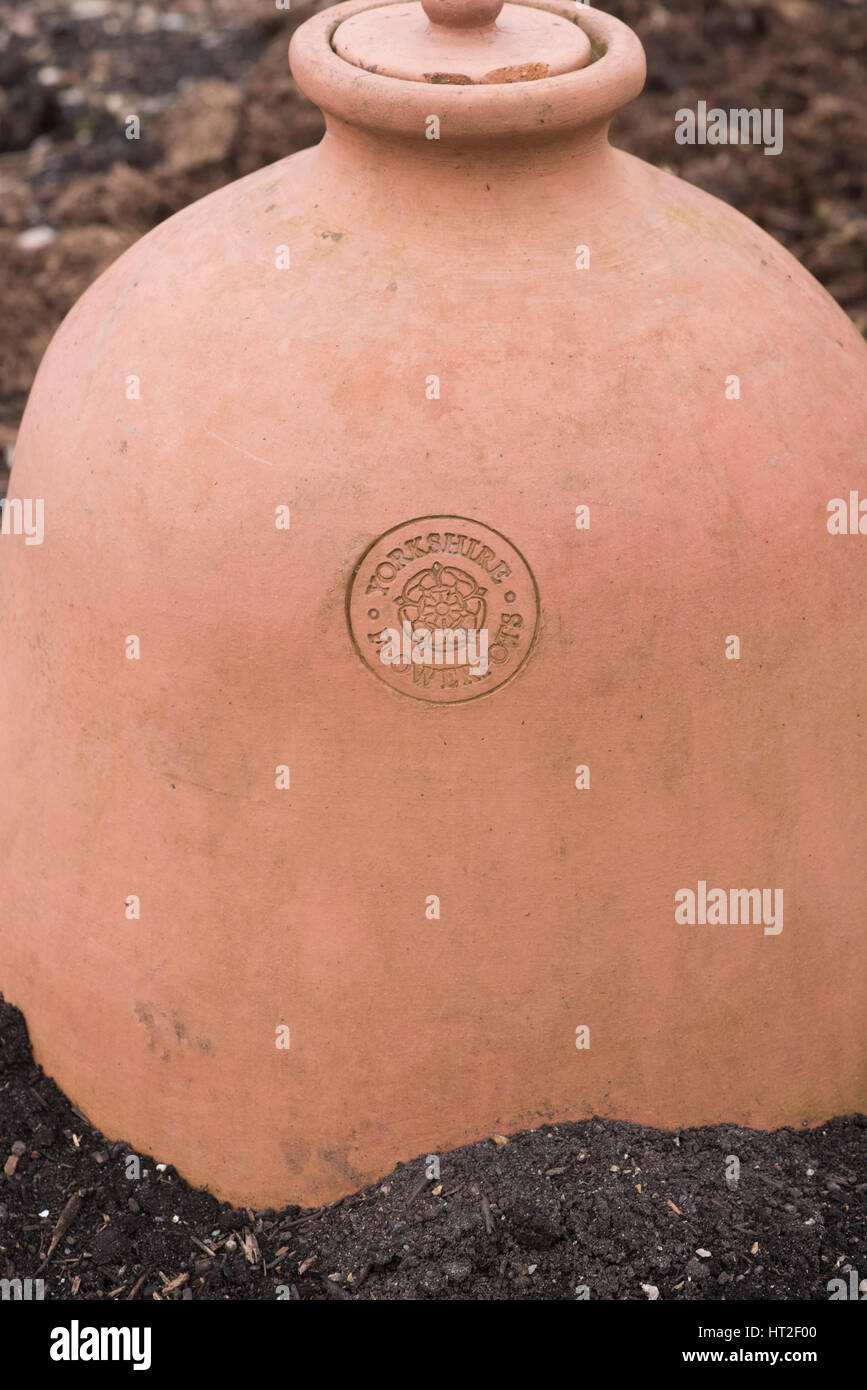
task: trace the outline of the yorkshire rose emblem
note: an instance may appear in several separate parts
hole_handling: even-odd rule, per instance
[[[524,557],[501,533],[470,519],[451,516],[417,518],[387,532],[370,546],[354,569],[347,604],[350,631],[361,659],[381,680],[404,695],[436,703],[459,703],[496,690],[514,676],[528,657],[537,635],[539,602],[535,581]]]

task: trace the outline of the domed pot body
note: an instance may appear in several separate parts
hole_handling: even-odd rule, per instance
[[[68,315],[39,368],[16,451],[10,496],[44,500],[44,543],[9,534],[0,546],[0,771],[4,893],[0,988],[24,1010],[38,1061],[95,1124],[232,1201],[259,1206],[333,1200],[409,1159],[493,1134],[600,1114],[668,1128],[728,1121],[762,1127],[811,1124],[864,1106],[865,617],[862,601],[867,535],[830,533],[828,503],[865,484],[867,350],[842,311],[775,241],[716,199],[609,146],[608,120],[642,85],[641,46],[616,20],[580,7],[594,61],[574,74],[486,89],[373,76],[334,54],[330,11],[299,30],[293,57],[298,80],[329,116],[324,142],[217,192],[156,228],[107,271]],[[441,602],[439,623],[490,632],[489,670],[382,661],[380,630],[417,624]]]

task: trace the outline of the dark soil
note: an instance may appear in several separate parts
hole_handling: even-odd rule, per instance
[[[610,1120],[560,1125],[476,1144],[439,1156],[440,1177],[427,1179],[424,1156],[332,1206],[303,1213],[297,1206],[278,1212],[234,1210],[141,1155],[141,1179],[127,1178],[128,1145],[109,1142],[91,1127],[33,1062],[22,1014],[0,999],[0,1278],[44,1278],[46,1299],[345,1300],[648,1300],[656,1289],[661,1300],[828,1300],[827,1281],[867,1267],[867,1117],[837,1118],[820,1130],[760,1132],[727,1125],[668,1133]],[[737,1183],[726,1180],[732,1154],[741,1162]],[[48,1255],[59,1221],[64,1223],[53,1253]]]

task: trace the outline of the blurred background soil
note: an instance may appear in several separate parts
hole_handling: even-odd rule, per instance
[[[289,74],[286,51],[292,29],[325,4],[323,0],[291,0],[291,10],[277,9],[277,0],[64,0],[0,0],[0,463],[0,495],[29,387],[49,339],[73,302],[112,260],[157,222],[215,188],[317,141],[323,128],[320,114],[300,95]],[[636,28],[648,51],[647,91],[614,124],[614,143],[707,189],[751,217],[795,253],[867,334],[867,0],[611,0],[601,6]],[[722,107],[780,107],[786,115],[783,154],[767,158],[757,147],[681,147],[674,142],[675,112],[700,100]],[[127,139],[124,132],[130,115],[140,118],[140,139]]]

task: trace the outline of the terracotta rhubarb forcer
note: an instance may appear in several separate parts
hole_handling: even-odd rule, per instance
[[[827,503],[864,484],[867,350],[842,312],[777,243],[719,201],[608,146],[609,119],[642,89],[645,57],[635,35],[608,15],[572,3],[386,5],[360,0],[313,17],[293,38],[292,71],[328,119],[323,143],[214,194],[158,227],[106,272],[68,316],[41,365],[22,428],[10,494],[45,500],[45,544],[2,538],[0,773],[4,880],[0,985],[25,1013],[39,1062],[95,1124],[238,1204],[324,1203],[411,1159],[491,1134],[600,1114],[668,1128],[725,1121],[763,1127],[809,1124],[864,1106],[865,617],[865,537],[829,533]],[[426,664],[383,649],[407,624],[411,633],[487,635],[487,658]],[[776,906],[744,925],[722,925],[716,889]]]

